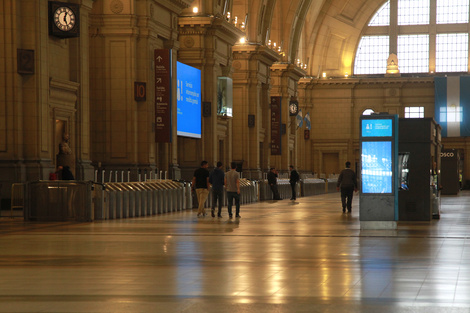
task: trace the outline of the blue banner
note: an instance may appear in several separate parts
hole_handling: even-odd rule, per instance
[[[461,137],[470,136],[470,76],[451,76],[447,77],[435,77],[435,119],[442,128],[441,133],[442,137]]]

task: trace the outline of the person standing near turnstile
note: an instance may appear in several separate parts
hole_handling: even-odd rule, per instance
[[[192,181],[192,189],[196,191],[197,198],[198,202],[198,211],[197,216],[200,217],[206,215],[204,207],[206,201],[209,194],[210,184],[209,180],[208,163],[207,161],[201,161],[201,167],[194,171],[194,175]]]

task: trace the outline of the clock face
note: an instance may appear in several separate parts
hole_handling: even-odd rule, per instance
[[[290,113],[292,114],[296,114],[298,109],[298,108],[297,104],[293,103],[292,102],[289,106]]]
[[[59,29],[66,32],[71,30],[75,26],[76,22],[76,18],[74,13],[70,8],[66,7],[58,7],[54,12],[54,23],[58,29]]]

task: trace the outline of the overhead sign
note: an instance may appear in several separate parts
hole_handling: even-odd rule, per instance
[[[172,118],[171,111],[171,76],[172,72],[171,61],[171,49],[155,49],[154,53],[155,71],[155,123],[156,143],[167,143],[171,142],[171,122]]]
[[[362,131],[361,133],[363,137],[388,137],[392,136],[392,119],[362,119]]]
[[[271,155],[281,155],[281,102],[282,98],[278,96],[273,96],[275,97],[271,97]]]

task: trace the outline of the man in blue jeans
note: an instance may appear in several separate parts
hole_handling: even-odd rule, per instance
[[[235,199],[236,211],[236,218],[240,218],[240,180],[240,176],[236,169],[236,163],[231,161],[231,170],[225,174],[225,183],[227,194],[228,205],[228,209],[229,217],[232,218],[232,209],[233,199]]]

